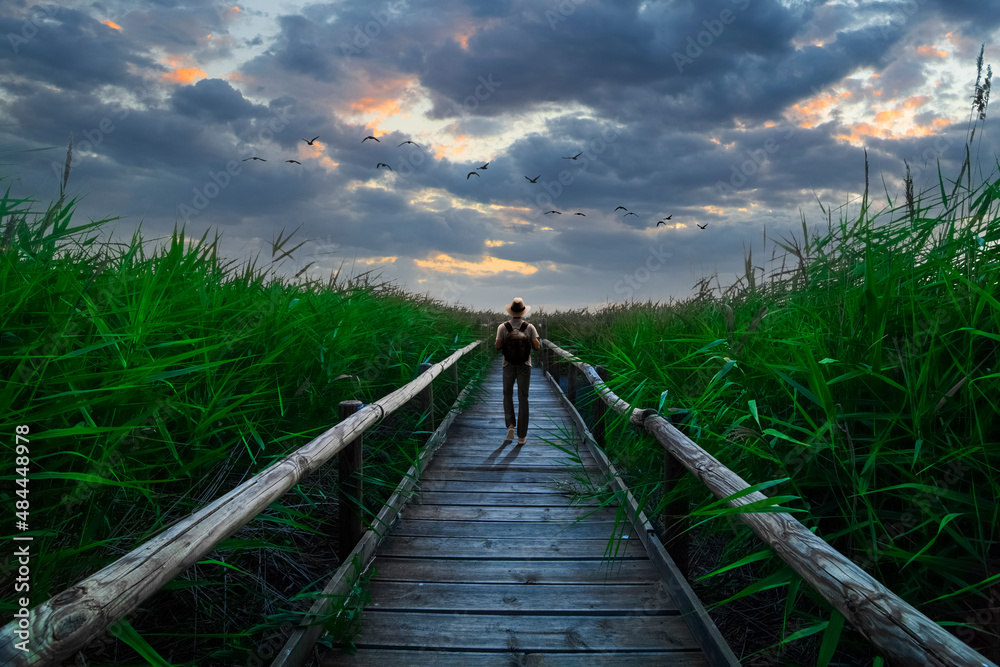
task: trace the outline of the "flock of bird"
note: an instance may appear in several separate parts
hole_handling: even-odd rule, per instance
[[[486,163],[467,174],[467,181],[474,175],[481,177],[480,170],[487,170],[490,161]],[[638,217],[638,214],[630,211],[625,206],[619,206],[612,212],[616,214],[618,210],[622,210],[626,211],[624,218],[632,215]],[[672,213],[661,220],[657,221],[656,226],[665,225],[672,219]],[[256,156],[252,156],[241,160],[243,161],[254,160],[266,162],[266,159]],[[361,143],[370,140],[381,143],[377,137],[370,135],[362,139]],[[419,144],[410,140],[406,140],[398,145],[399,148],[407,144],[411,144],[419,148]],[[319,135],[309,140],[301,138],[308,146],[313,146]],[[383,162],[377,162],[376,169],[384,167],[391,171],[391,166]],[[536,184],[541,175],[539,175],[534,178],[524,177],[529,183]],[[576,160],[584,153],[581,152],[573,156],[563,157],[561,159]],[[544,214],[562,214],[562,212],[557,210],[549,210]],[[302,164],[298,160],[289,159],[284,161],[287,163]],[[695,223],[697,227],[703,230],[707,227],[708,222],[704,225]],[[572,215],[583,216],[587,215],[581,212],[576,212]]]

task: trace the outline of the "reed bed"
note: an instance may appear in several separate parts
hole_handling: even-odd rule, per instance
[[[176,229],[165,246],[148,255],[138,232],[128,244],[99,244],[92,232],[113,218],[70,227],[76,199],[65,199],[66,172],[58,201],[36,214],[31,200],[11,198],[9,188],[0,203],[0,293],[0,425],[12,461],[14,425],[30,426],[30,534],[34,535],[31,592],[32,607],[73,585],[286,455],[338,422],[338,402],[351,398],[368,403],[412,380],[421,362],[437,361],[482,335],[483,313],[448,307],[432,298],[410,294],[368,272],[345,279],[339,271],[325,283],[286,280],[267,273],[290,254],[283,234],[273,243],[271,267],[258,270],[255,260],[239,267],[217,255],[217,240],[193,239]],[[117,636],[99,637],[75,658],[74,664],[260,664],[261,647],[283,622],[294,621],[336,567],[337,476],[335,463],[322,468],[114,627]],[[415,458],[429,432],[417,407],[408,405],[365,432],[364,507],[373,516]],[[357,612],[342,605],[329,620],[333,641],[349,641]],[[460,387],[479,376],[494,355],[474,353],[460,361]],[[459,393],[443,374],[435,383],[435,410],[441,416]],[[3,500],[14,505],[13,470],[6,468]],[[0,577],[6,590],[13,590],[11,559],[5,559]],[[9,596],[1,603],[4,613],[15,610]]]

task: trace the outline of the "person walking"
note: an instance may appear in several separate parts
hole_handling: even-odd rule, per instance
[[[495,349],[503,352],[503,400],[508,441],[513,440],[516,431],[519,445],[525,445],[529,414],[528,397],[531,367],[530,349],[539,350],[541,346],[536,328],[523,320],[532,307],[525,305],[522,298],[518,297],[504,307],[507,313],[512,319],[498,326]],[[513,388],[516,380],[518,391],[518,410],[515,418],[513,399]]]

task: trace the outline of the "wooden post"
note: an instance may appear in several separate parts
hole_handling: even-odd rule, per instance
[[[445,392],[445,396],[451,401],[456,397],[460,390],[458,386],[459,383],[458,360],[448,369],[450,383],[453,388]]]
[[[594,426],[592,430],[595,439],[603,451],[606,450],[605,433],[605,416],[607,408],[606,404],[595,387],[594,410]],[[602,366],[597,366],[596,370],[599,377],[606,382],[608,374],[606,368]]]
[[[568,370],[568,385],[567,396],[570,402],[575,405],[576,399],[576,382],[577,370],[575,365],[570,364]]]
[[[679,497],[669,503],[664,509],[663,519],[664,523],[664,543],[667,551],[673,559],[682,575],[687,579],[689,570],[689,533],[685,530],[688,522],[686,518],[688,512],[686,499]],[[663,471],[665,486],[665,492],[669,493],[675,490],[685,472],[685,468],[669,451],[664,450]]]
[[[420,393],[421,412],[425,412],[429,415],[427,422],[428,426],[427,430],[431,431],[435,431],[435,423],[433,409],[433,383],[426,386]],[[422,363],[419,367],[418,375],[423,373],[434,365],[430,363]]]
[[[555,382],[557,386],[560,386],[560,365],[557,359],[553,356],[550,363],[549,372]]]
[[[363,531],[362,519],[363,515],[363,483],[362,479],[363,459],[363,434],[359,433],[338,455],[339,482],[338,487],[339,517],[339,547],[338,556],[342,561],[352,551],[361,538]],[[354,414],[363,404],[358,400],[346,400],[339,403],[339,417],[342,421]]]

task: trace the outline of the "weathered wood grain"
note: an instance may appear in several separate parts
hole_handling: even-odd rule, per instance
[[[682,651],[699,649],[680,617],[670,615],[598,616],[534,615],[499,615],[438,613],[394,612],[366,608],[363,629],[355,641],[357,647],[382,646],[387,648],[418,647],[425,649],[447,649],[504,650],[533,652],[546,650],[589,652],[627,647],[633,650],[668,649]]]
[[[400,536],[474,537],[481,538],[577,538],[608,539],[613,535],[619,535],[625,527],[611,520],[598,521],[589,519],[577,522],[525,522],[470,520],[441,521],[415,518],[408,515],[393,526],[392,534]],[[629,535],[631,529],[629,525],[624,534]]]
[[[415,664],[430,667],[652,667],[707,667],[708,663],[702,654],[688,651],[628,652],[591,652],[587,653],[546,651],[536,653],[514,650],[488,652],[474,651],[421,651],[415,654],[411,651],[364,648],[351,655],[344,655],[343,660],[334,653],[323,665],[335,665],[348,664],[360,667],[382,667]],[[416,654],[417,662],[413,662]]]
[[[678,615],[677,607],[661,583],[604,585],[600,584],[578,584],[573,586],[477,583],[421,583],[375,581],[371,587],[372,607],[384,611],[420,611],[507,614],[512,612],[553,614],[570,612],[574,615],[628,615],[640,610],[647,615]]]
[[[591,506],[600,505],[600,500],[593,498],[585,498],[575,501],[569,494],[539,492],[535,493],[490,493],[421,491],[418,496],[418,503],[422,505],[466,505],[511,507],[522,506]]]
[[[616,512],[614,508],[603,508],[597,505],[583,506],[541,507],[487,507],[475,505],[411,505],[402,510],[403,517],[422,519],[432,519],[449,521],[470,520],[525,522],[557,522],[564,523],[588,516],[596,520],[615,520]]]
[[[504,560],[478,561],[474,559],[447,559],[392,557],[380,553],[372,560],[377,572],[377,581],[478,583],[557,584],[575,585],[586,584],[615,585],[649,583],[660,581],[649,560],[631,560],[601,561],[572,559],[548,560]]]
[[[425,537],[391,536],[378,552],[388,556],[409,557],[503,559],[516,559],[531,560],[561,558],[574,559],[635,558],[647,558],[640,541],[634,538],[612,541],[605,539],[542,538],[478,538],[456,537],[446,538],[435,536]]]

